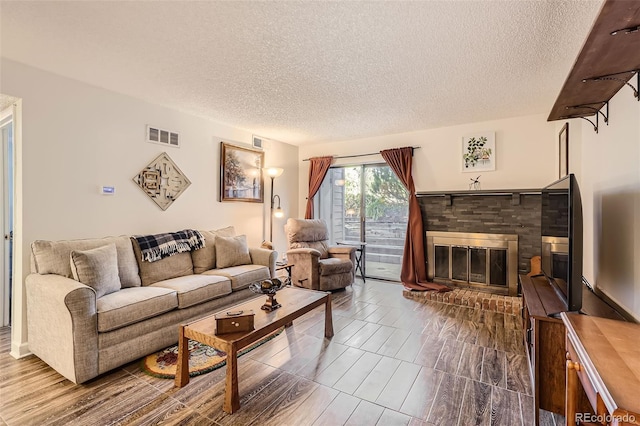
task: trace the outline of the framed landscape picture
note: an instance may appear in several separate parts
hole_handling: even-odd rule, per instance
[[[472,135],[464,136],[462,143],[462,172],[470,172],[494,171],[496,167],[496,163],[495,136],[495,132],[479,132]]]
[[[568,121],[562,128],[559,134],[559,178],[566,176],[569,172],[569,147],[568,142],[569,132]]]
[[[264,165],[264,151],[236,146],[225,142],[221,142],[220,163],[220,182],[219,201],[232,201],[255,202],[262,203],[264,198],[264,182],[262,172]]]

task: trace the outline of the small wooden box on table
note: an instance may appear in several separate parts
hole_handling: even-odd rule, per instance
[[[224,411],[231,414],[240,408],[240,400],[238,390],[237,355],[239,350],[257,341],[282,327],[291,325],[294,320],[307,313],[319,306],[325,305],[325,337],[329,338],[333,336],[333,329],[331,309],[331,294],[312,290],[287,287],[278,291],[278,297],[282,306],[274,311],[268,312],[260,309],[265,300],[265,296],[259,296],[247,302],[227,308],[224,312],[233,311],[255,311],[254,330],[216,335],[216,314],[179,326],[179,346],[178,361],[175,382],[177,387],[185,386],[189,381],[188,361],[189,357],[188,348],[188,339],[195,340],[225,352],[227,356],[226,361],[226,369],[225,396],[223,407]]]

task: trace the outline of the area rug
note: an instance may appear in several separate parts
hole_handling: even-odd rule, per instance
[[[189,376],[193,377],[207,373],[222,367],[226,364],[226,353],[196,341],[189,340]],[[177,344],[147,356],[142,361],[142,370],[147,374],[156,378],[169,379],[174,379],[176,373],[178,354],[178,346]],[[238,352],[238,358],[274,338],[280,334],[284,329],[284,327],[275,332],[266,336],[257,342],[245,348]]]

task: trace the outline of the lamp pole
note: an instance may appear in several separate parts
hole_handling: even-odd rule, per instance
[[[270,195],[271,199],[270,214],[270,235],[269,240],[272,244],[273,242],[273,219],[274,211],[275,197],[273,192],[274,186],[274,176],[271,176],[271,190]]]
[[[283,217],[284,213],[280,206],[280,197],[274,193],[274,179],[279,176],[283,173],[284,169],[275,167],[265,167],[264,170],[271,180],[271,190],[270,195],[271,199],[270,212],[270,232],[269,241],[273,244],[273,217]],[[274,212],[275,204],[275,200],[277,196],[278,200],[278,204],[277,208]]]

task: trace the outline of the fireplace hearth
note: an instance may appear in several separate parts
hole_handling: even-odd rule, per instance
[[[517,296],[518,248],[518,235],[512,234],[501,234],[479,233],[432,231],[428,231],[426,235],[427,239],[427,250],[428,278],[433,281],[465,288],[472,288],[493,293],[513,296]]]

